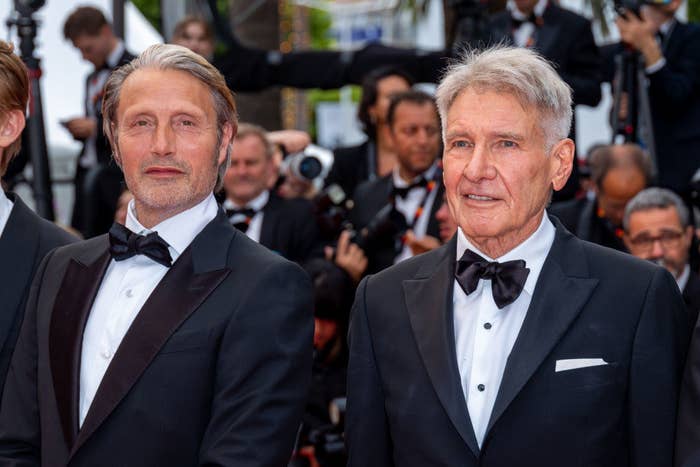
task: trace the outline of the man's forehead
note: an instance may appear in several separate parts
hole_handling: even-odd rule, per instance
[[[635,230],[639,231],[654,228],[678,228],[682,227],[679,215],[677,209],[673,206],[668,206],[664,208],[657,207],[636,211],[630,214],[629,222],[630,224],[630,230]]]
[[[161,109],[169,109],[188,108],[193,112],[199,110],[205,113],[215,112],[213,97],[207,86],[195,77],[184,71],[171,69],[145,68],[133,71],[125,80],[120,91],[119,105],[117,112],[124,112],[127,108],[149,106]],[[164,93],[168,98],[163,98]]]

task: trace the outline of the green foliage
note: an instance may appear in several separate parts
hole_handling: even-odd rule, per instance
[[[311,43],[311,49],[324,50],[332,48],[335,44],[334,38],[330,37],[329,31],[332,25],[332,19],[329,13],[319,9],[311,8],[309,14],[309,32]]]
[[[700,22],[700,0],[688,0],[688,20],[694,22]]]
[[[161,18],[160,8],[160,4],[159,0],[131,0],[132,2],[140,11],[153,26],[157,30],[162,34],[160,18]]]

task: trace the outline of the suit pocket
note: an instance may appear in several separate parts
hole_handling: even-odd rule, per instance
[[[588,389],[617,383],[619,380],[619,363],[610,361],[607,365],[602,365],[582,367],[554,373],[553,383],[558,387],[577,388]]]
[[[169,340],[164,345],[159,353],[160,355],[190,351],[207,348],[213,341],[213,331],[208,329],[206,330],[202,330],[183,332],[177,332],[171,336]]]

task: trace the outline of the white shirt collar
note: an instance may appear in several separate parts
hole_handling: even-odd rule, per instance
[[[224,202],[224,209],[237,209],[250,208],[257,212],[261,211],[265,207],[269,200],[269,190],[264,190],[263,192],[249,202],[244,205],[240,205],[231,200],[227,198]]]
[[[664,36],[665,37],[667,37],[671,31],[673,26],[675,22],[675,18],[671,18],[666,21],[660,25],[659,30]]]
[[[434,176],[437,169],[437,159],[426,171],[414,178],[411,182],[412,183],[417,181],[421,178],[425,178],[427,181],[432,180]],[[406,187],[410,185],[410,183],[405,181],[399,174],[399,169],[397,165],[392,171],[392,177],[393,183],[395,187],[400,188]]]
[[[510,251],[498,258],[491,258],[478,249],[466,238],[460,227],[458,228],[457,247],[457,260],[462,257],[464,251],[468,248],[483,257],[489,261],[495,261],[502,262],[521,259],[525,260],[527,269],[531,269],[523,289],[532,295],[538,278],[544,263],[553,243],[555,235],[555,227],[549,219],[546,214],[542,214],[542,219],[538,228],[531,236]]]
[[[514,0],[508,0],[506,7],[510,12],[513,18],[520,20],[525,20],[529,17],[519,10],[515,4]],[[548,3],[548,0],[539,0],[535,6],[533,10],[536,17],[540,17],[543,15]]]
[[[676,281],[681,292],[683,291],[689,279],[690,273],[690,268],[688,264],[686,264],[682,272],[676,279]]]
[[[122,40],[118,40],[116,46],[112,52],[108,56],[106,62],[110,68],[114,68],[118,65],[119,61],[125,50],[125,46]]]
[[[202,201],[191,208],[162,221],[151,229],[145,228],[137,219],[133,200],[129,201],[125,226],[133,232],[141,234],[156,232],[170,245],[170,251],[174,262],[208,223],[216,217],[218,210],[218,206],[212,193]]]
[[[13,207],[13,203],[6,195],[1,189],[0,191],[0,235],[1,235],[8,221]]]

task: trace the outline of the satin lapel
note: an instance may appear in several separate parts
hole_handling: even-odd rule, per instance
[[[421,357],[438,397],[454,426],[477,458],[479,454],[479,449],[469,416],[462,389],[456,357],[453,323],[452,297],[456,244],[456,235],[450,242],[441,248],[443,256],[439,262],[426,272],[432,275],[421,277],[420,271],[415,279],[403,281],[404,296],[411,324]]]
[[[49,341],[49,352],[54,388],[58,410],[65,439],[68,447],[72,446],[78,433],[79,393],[79,381],[83,331],[85,324],[106,269],[111,259],[105,242],[94,260],[84,263],[79,259],[72,258],[67,266],[65,274],[54,303],[50,326]]]
[[[532,300],[523,324],[507,362],[503,377],[490,419],[487,434],[499,419],[524,386],[536,371],[575,319],[597,285],[598,280],[588,277],[584,254],[581,242],[563,229],[559,221],[552,219],[557,227],[555,240],[538,279]]]
[[[124,337],[100,384],[71,452],[71,458],[76,452],[105,420],[130,390],[172,334],[207,298],[231,271],[226,266],[227,254],[231,240],[236,233],[221,209],[218,216],[198,235],[190,246],[181,255],[166,274],[143,306]]]
[[[4,347],[7,336],[15,319],[22,300],[30,284],[33,266],[39,258],[36,258],[39,246],[38,230],[34,227],[27,207],[20,201],[18,197],[14,197],[14,204],[6,225],[0,237],[0,258],[4,259],[0,266],[0,283],[3,287],[0,291],[0,336],[0,350]]]

